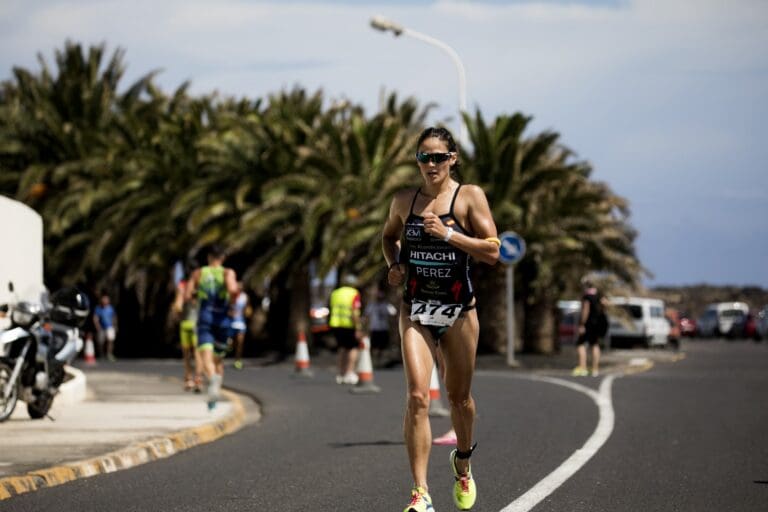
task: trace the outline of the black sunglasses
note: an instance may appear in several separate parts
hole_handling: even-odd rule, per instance
[[[432,153],[416,152],[416,158],[420,163],[425,164],[429,163],[430,161],[436,164],[442,163],[450,159],[453,154],[452,152],[442,153]]]

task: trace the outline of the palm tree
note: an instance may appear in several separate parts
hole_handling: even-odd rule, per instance
[[[45,226],[46,268],[48,284],[85,282],[95,287],[114,281],[136,302],[138,317],[157,318],[169,293],[169,263],[189,256],[213,241],[224,241],[234,253],[232,258],[246,282],[252,285],[271,279],[275,305],[273,326],[304,325],[308,308],[308,269],[312,263],[322,275],[334,268],[356,272],[366,283],[375,280],[383,269],[379,234],[393,193],[419,181],[410,153],[430,108],[391,95],[379,113],[369,118],[360,106],[338,101],[326,108],[321,90],[311,94],[299,88],[270,96],[266,101],[190,97],[185,83],[168,96],[155,86],[151,72],[120,93],[117,88],[124,73],[123,51],[117,49],[106,63],[104,46],[85,49],[69,41],[55,56],[55,73],[40,56],[41,70],[38,74],[19,68],[0,88],[0,192],[22,200],[43,214]],[[485,188],[499,228],[517,230],[528,242],[528,255],[517,267],[517,295],[525,312],[524,337],[526,349],[548,352],[554,300],[581,275],[591,270],[609,271],[633,285],[642,271],[635,255],[627,203],[604,184],[590,180],[591,168],[561,144],[557,133],[523,136],[531,118],[519,114],[499,116],[488,126],[478,110],[473,118],[465,116],[475,152],[464,155],[467,178]],[[498,293],[501,268],[480,268],[478,293]],[[504,300],[484,300],[480,314],[494,316],[492,305]],[[272,332],[275,339],[293,338],[284,333]],[[487,336],[482,340],[503,339],[503,335]]]
[[[76,282],[87,278],[82,262],[82,254],[94,241],[95,232],[91,228],[99,211],[113,199],[119,148],[123,133],[118,128],[119,104],[129,104],[144,90],[151,79],[151,74],[139,80],[123,95],[118,94],[117,87],[124,70],[121,50],[115,51],[109,62],[103,67],[104,47],[91,47],[86,53],[79,45],[67,42],[63,51],[56,51],[57,74],[53,74],[40,55],[42,71],[37,75],[20,68],[14,68],[14,82],[3,83],[2,137],[2,192],[28,203],[44,217],[47,280],[56,283],[65,275],[64,281]]]
[[[267,277],[285,286],[291,293],[288,323],[306,329],[309,293],[309,266],[316,261],[319,274],[324,275],[333,268],[347,269],[360,275],[365,282],[373,279],[383,266],[378,234],[387,212],[389,198],[394,191],[410,183],[415,175],[414,167],[406,156],[424,116],[411,100],[398,105],[395,96],[390,97],[385,109],[371,120],[366,119],[362,108],[345,103],[337,103],[324,112],[318,109],[321,97],[317,94],[309,98],[300,91],[274,98],[264,115],[272,149],[267,158],[282,164],[281,173],[268,173],[271,177],[261,186],[261,201],[242,214],[239,229],[230,237],[241,249],[263,247],[246,273],[256,279]],[[287,112],[291,118],[282,118]]]
[[[383,109],[371,119],[367,119],[361,108],[331,111],[311,154],[305,162],[305,167],[322,174],[326,200],[313,216],[323,229],[316,255],[320,275],[334,268],[341,268],[357,274],[365,284],[382,275],[383,259],[380,244],[380,231],[388,213],[391,198],[398,190],[418,183],[418,171],[412,157],[413,146],[422,128],[430,107],[419,109],[415,101],[411,99],[399,104],[394,93],[388,99]]]
[[[520,301],[523,313],[522,341],[524,350],[549,353],[554,349],[553,318],[555,302],[566,285],[577,275],[596,269],[615,272],[629,282],[636,282],[641,269],[634,253],[634,232],[627,223],[628,213],[626,201],[614,195],[606,185],[589,181],[591,169],[588,163],[575,160],[572,152],[558,142],[559,134],[548,131],[525,139],[523,134],[531,118],[518,114],[498,117],[489,127],[478,110],[474,118],[464,116],[475,149],[468,166],[468,177],[486,190],[499,230],[513,229],[527,241],[527,255],[516,267],[516,296]],[[493,295],[481,303],[490,305],[480,312],[486,317],[483,340],[504,340],[500,327],[504,301],[501,296],[502,268],[483,269],[478,292]],[[486,346],[491,349],[499,349],[500,345]]]

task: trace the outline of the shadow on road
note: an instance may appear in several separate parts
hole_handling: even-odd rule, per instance
[[[329,446],[333,448],[345,448],[367,446],[401,446],[405,444],[404,441],[397,441],[381,440],[379,441],[364,441],[356,442],[334,443],[329,443]]]

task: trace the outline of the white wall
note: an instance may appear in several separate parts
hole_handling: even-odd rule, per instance
[[[0,304],[11,302],[17,299],[39,300],[40,294],[44,289],[43,276],[43,225],[42,218],[33,210],[22,203],[0,195]],[[13,282],[15,290],[15,297],[9,293],[8,286],[9,280]]]

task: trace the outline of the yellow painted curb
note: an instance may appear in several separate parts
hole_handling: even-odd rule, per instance
[[[673,357],[671,362],[678,362],[682,360],[686,359],[687,356],[686,353],[679,353]]]
[[[653,361],[649,361],[642,365],[634,366],[630,366],[624,370],[624,375],[632,375],[648,371],[655,366]]]
[[[640,373],[645,372],[653,368],[655,364],[652,360],[648,360],[648,362],[642,365],[636,366],[631,366],[624,371],[624,375],[632,375]],[[687,358],[685,353],[678,353],[673,356],[669,361],[662,361],[662,362],[676,363]]]
[[[244,407],[238,395],[222,389],[222,393],[232,404],[233,412],[220,420],[184,430],[165,436],[134,444],[122,449],[94,458],[30,472],[24,475],[0,478],[0,501],[43,488],[55,486],[81,478],[85,478],[96,475],[109,473],[137,466],[152,461],[168,457],[192,447],[208,443],[235,432],[243,426],[246,416]]]

